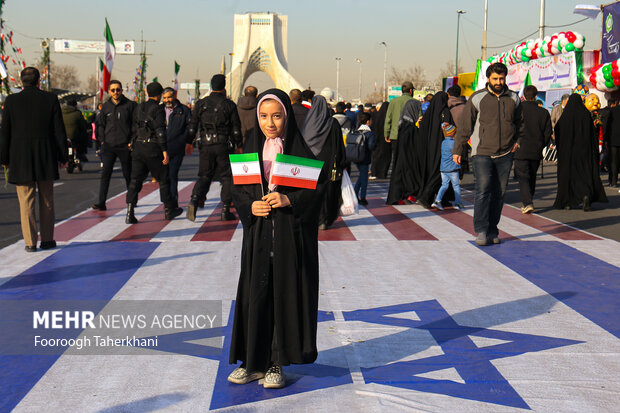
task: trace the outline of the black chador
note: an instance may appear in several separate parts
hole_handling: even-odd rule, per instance
[[[250,372],[265,372],[272,365],[281,365],[313,363],[317,356],[316,340],[318,297],[318,217],[321,201],[317,190],[311,190],[280,186],[274,190],[287,196],[292,205],[272,209],[267,217],[258,217],[252,214],[252,203],[261,199],[268,187],[263,171],[263,147],[266,139],[257,122],[253,135],[247,138],[244,148],[244,153],[258,153],[264,185],[234,185],[232,190],[233,200],[243,226],[243,238],[241,256],[241,269],[236,300],[229,360],[232,365],[242,361],[242,366]],[[275,95],[286,111],[287,119],[283,141],[283,153],[313,159],[313,155],[299,134],[288,95],[279,89],[270,89],[259,96],[259,102],[266,95]],[[319,188],[325,183],[319,182]]]
[[[594,135],[594,128],[591,116],[578,94],[572,94],[569,99],[560,119],[555,127],[555,140],[557,148],[558,158],[557,174],[558,188],[554,208],[562,209],[582,205],[585,210],[589,209],[590,202],[607,202],[607,198],[601,181],[598,162],[598,142]]]

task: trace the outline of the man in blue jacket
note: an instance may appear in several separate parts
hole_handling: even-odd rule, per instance
[[[506,86],[507,67],[501,63],[494,63],[487,68],[486,74],[488,81],[485,88],[474,93],[465,105],[460,121],[452,153],[454,162],[460,165],[462,150],[471,137],[471,152],[475,178],[474,229],[477,234],[476,243],[481,246],[501,243],[498,226],[501,216],[504,195],[512,166],[514,153],[518,149],[523,130],[522,108],[519,96]]]
[[[176,98],[174,89],[165,87],[162,97],[165,108],[167,131],[167,146],[169,157],[170,196],[173,208],[178,208],[178,175],[186,150],[186,145],[192,145],[192,139],[189,133],[189,123],[191,119],[191,112],[189,108],[179,102]]]

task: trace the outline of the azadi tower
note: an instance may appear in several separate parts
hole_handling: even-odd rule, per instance
[[[227,85],[229,89],[231,98],[236,101],[242,94],[244,83],[249,76],[258,71],[266,72],[273,81],[276,87],[288,93],[293,88],[303,89],[299,82],[294,79],[288,71],[287,58],[287,16],[279,15],[272,13],[247,13],[242,15],[234,14],[234,34],[233,57],[231,70],[227,76]]]

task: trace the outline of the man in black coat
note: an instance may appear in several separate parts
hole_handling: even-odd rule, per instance
[[[535,191],[537,171],[541,161],[543,148],[547,146],[550,140],[552,134],[551,119],[548,111],[538,106],[536,99],[537,95],[537,88],[532,85],[525,87],[524,92],[525,99],[522,103],[522,107],[523,119],[525,131],[520,143],[520,146],[515,153],[514,168],[519,183],[521,196],[523,205],[521,209],[524,214],[533,212],[534,208],[532,199]]]
[[[96,136],[101,145],[101,156],[103,165],[98,202],[91,207],[97,210],[106,210],[106,203],[110,180],[116,159],[120,160],[122,172],[128,188],[131,175],[131,161],[130,146],[131,140],[135,133],[133,120],[136,103],[126,98],[122,93],[122,86],[119,80],[111,80],[109,87],[110,99],[103,104],[100,114],[97,118],[96,129]]]
[[[130,183],[126,197],[127,206],[126,224],[134,224],[138,222],[135,216],[134,211],[142,185],[149,172],[158,182],[161,202],[164,203],[165,220],[171,220],[182,213],[182,209],[174,206],[170,195],[169,162],[170,158],[167,149],[166,124],[166,115],[163,106],[159,105],[164,90],[158,82],[153,82],[147,85],[148,100],[138,105],[135,111],[134,120],[136,135],[131,144],[132,152],[132,171]]]
[[[255,127],[257,99],[258,91],[256,87],[252,86],[247,86],[244,91],[244,96],[240,98],[237,103],[237,108],[241,124],[241,132],[243,139],[243,144],[253,131],[254,127]]]
[[[53,181],[59,179],[58,167],[65,167],[67,162],[67,139],[58,98],[52,93],[41,91],[39,87],[40,72],[34,67],[27,67],[21,73],[21,80],[24,87],[22,92],[10,95],[6,98],[0,133],[0,164],[9,170],[8,182],[15,184],[20,207],[22,233],[26,244],[26,252],[36,252],[37,232],[35,209],[35,194],[38,187],[39,197],[39,212],[41,241],[40,248],[45,249],[53,248],[57,245],[53,238],[55,216],[54,215]]]
[[[211,85],[213,92],[208,96],[198,101],[192,113],[189,133],[193,137],[199,134],[198,138],[200,153],[198,180],[194,185],[190,202],[187,208],[187,219],[195,222],[197,204],[208,193],[212,180],[218,175],[222,186],[221,197],[223,204],[221,220],[232,220],[236,217],[230,210],[232,199],[231,191],[232,181],[232,175],[229,157],[235,147],[241,147],[242,143],[241,126],[237,108],[234,102],[226,98],[225,81],[225,75],[217,74],[211,78]],[[186,150],[191,151],[193,146],[188,145]]]
[[[170,158],[169,164],[170,186],[170,191],[171,201],[174,208],[178,208],[178,175],[186,149],[186,145],[192,143],[192,138],[189,134],[189,123],[191,119],[191,112],[189,108],[178,101],[175,96],[175,90],[169,87],[164,89],[162,97],[165,109],[166,120],[167,148],[168,154]]]
[[[298,129],[301,129],[304,123],[306,117],[309,111],[309,109],[302,104],[302,92],[298,89],[292,89],[289,93],[289,95]]]

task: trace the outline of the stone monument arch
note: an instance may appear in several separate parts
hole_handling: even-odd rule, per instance
[[[234,34],[233,55],[231,69],[227,76],[227,85],[232,100],[238,100],[242,93],[245,82],[249,76],[258,71],[265,72],[273,80],[275,87],[287,92],[294,88],[303,89],[300,83],[296,81],[288,71],[287,56],[287,28],[288,16],[285,16],[267,12],[267,13],[234,14]]]

